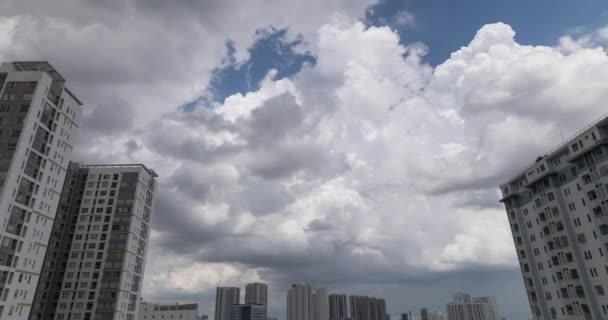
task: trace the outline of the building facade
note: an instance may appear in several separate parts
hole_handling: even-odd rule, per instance
[[[349,318],[348,311],[348,300],[346,294],[329,294],[329,320],[336,320],[345,319]]]
[[[259,304],[236,304],[231,306],[230,320],[266,320],[267,318],[266,308],[265,305]]]
[[[386,309],[386,304],[384,299],[380,298],[364,296],[349,296],[350,312],[350,317],[354,320],[387,320],[388,316]]]
[[[215,316],[215,320],[230,320],[232,306],[240,304],[240,288],[236,287],[217,287],[216,292]]]
[[[34,301],[34,312],[30,315],[30,319],[79,320],[136,320],[145,266],[148,239],[150,232],[150,221],[153,209],[156,173],[139,164],[117,165],[86,165],[70,164],[68,178],[61,196],[61,205],[57,212],[58,218],[53,226],[53,234],[50,244],[53,250],[48,250],[44,263],[42,280],[38,286]]]
[[[469,303],[451,303],[447,305],[447,310],[448,320],[499,320],[495,318],[494,319],[490,304],[485,303],[481,303],[471,302]]]
[[[294,284],[288,289],[287,296],[287,320],[310,320],[310,308],[312,297],[312,292],[313,288],[307,284]]]
[[[307,284],[294,284],[288,289],[287,296],[287,320],[329,320],[329,304],[327,292],[326,288],[314,288]]]
[[[71,158],[73,142],[80,122],[81,103],[66,87],[64,78],[47,62],[13,62],[0,65],[0,217],[2,221],[0,232],[0,319],[28,319],[46,251],[69,162]]]
[[[251,283],[246,285],[245,292],[245,304],[256,304],[265,306],[267,312],[268,302],[268,286],[263,283]]]
[[[315,288],[312,292],[312,302],[310,314],[311,316],[311,320],[329,320],[329,306],[327,288]]]
[[[487,296],[479,297],[472,297],[466,293],[457,293],[453,295],[453,301],[447,305],[447,310],[448,320],[499,320],[497,305],[494,297]]]
[[[420,316],[421,320],[429,320],[429,316],[428,309],[424,308],[423,307],[420,311]]]
[[[608,319],[608,261],[608,118],[604,118],[586,128],[544,156],[538,157],[534,163],[501,185],[502,199],[506,209],[531,309],[534,319]]]
[[[140,302],[137,320],[160,320],[164,319],[169,320],[173,319],[176,320],[198,320],[198,304],[154,304],[152,303]]]
[[[54,319],[61,289],[61,285],[69,257],[69,253],[75,230],[75,223],[79,213],[83,193],[82,186],[85,182],[87,177],[86,171],[82,172],[79,164],[73,162],[69,164],[58,208],[56,213],[40,278],[36,291],[29,320],[37,320]]]

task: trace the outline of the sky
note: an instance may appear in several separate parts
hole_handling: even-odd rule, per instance
[[[31,0],[0,1],[0,60],[49,60],[68,80],[68,85],[86,105],[74,159],[87,163],[143,163],[160,174],[143,293],[144,299],[151,302],[198,302],[202,312],[213,316],[215,286],[245,286],[247,282],[262,281],[270,284],[270,314],[285,320],[285,291],[291,283],[307,282],[340,293],[384,296],[392,316],[422,307],[442,311],[454,292],[467,291],[474,295],[495,295],[500,312],[508,319],[531,318],[506,215],[500,204],[497,186],[517,170],[607,111],[608,81],[608,4],[604,1],[435,1],[318,0],[266,1],[59,0],[49,3]]]

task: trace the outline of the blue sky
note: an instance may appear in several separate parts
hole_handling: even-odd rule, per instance
[[[499,1],[495,0],[469,0],[461,1],[439,0],[385,0],[369,8],[366,17],[366,24],[376,26],[388,25],[399,32],[403,44],[418,42],[424,43],[429,49],[425,61],[432,65],[440,64],[454,51],[468,43],[478,29],[486,23],[503,22],[512,26],[517,33],[516,38],[520,44],[555,45],[560,36],[568,34],[574,35],[596,29],[608,22],[608,2],[599,0],[568,1],[564,0],[540,0],[536,1],[524,0]],[[290,76],[299,72],[304,63],[314,64],[316,58],[310,54],[297,53],[293,50],[303,39],[290,42],[285,39],[286,29],[280,30],[269,28],[256,31],[258,39],[249,50],[250,58],[240,66],[229,62],[225,66],[216,68],[205,99],[186,104],[184,108],[189,109],[201,102],[205,103],[211,100],[221,102],[227,97],[235,93],[244,93],[256,90],[260,82],[271,68],[278,70],[277,79]],[[395,24],[398,15],[404,12],[411,14],[414,18],[413,23]],[[226,42],[226,62],[234,61],[232,43]]]

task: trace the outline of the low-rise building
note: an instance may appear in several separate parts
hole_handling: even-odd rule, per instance
[[[138,320],[166,319],[169,320],[173,319],[180,320],[198,320],[198,304],[158,304],[142,302],[141,301],[139,309]]]

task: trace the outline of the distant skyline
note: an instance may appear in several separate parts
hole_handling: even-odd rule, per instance
[[[84,104],[79,136],[74,142],[74,159],[92,163],[144,163],[159,173],[157,197],[143,291],[146,302],[199,302],[199,312],[214,316],[216,286],[244,286],[251,282],[268,282],[269,315],[285,320],[285,294],[292,283],[308,282],[328,288],[328,293],[361,294],[383,297],[393,318],[409,310],[444,310],[454,291],[496,296],[499,311],[509,319],[527,319],[531,316],[508,221],[497,186],[520,168],[606,112],[608,89],[608,4],[604,1],[514,1],[495,3],[480,0],[454,1],[295,0],[287,1],[96,1],[58,0],[50,3],[33,0],[7,0],[0,5],[0,61],[47,60],[60,70]]]

